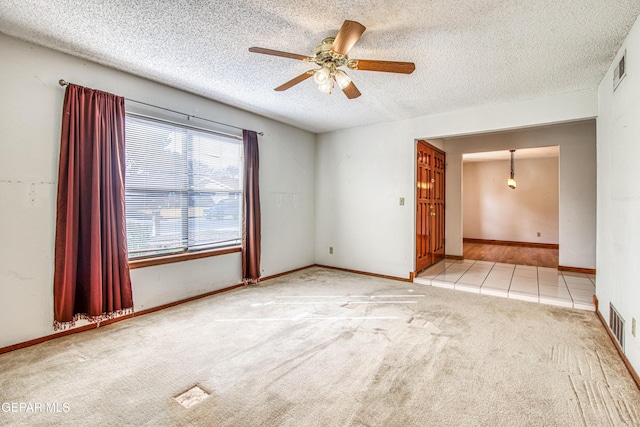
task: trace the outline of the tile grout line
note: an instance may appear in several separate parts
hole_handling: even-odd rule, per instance
[[[484,285],[484,284],[488,278],[488,277],[495,266],[497,264],[494,262],[491,267],[491,268],[487,273],[484,279],[480,285],[478,289],[480,294],[481,292],[482,294],[481,290]]]
[[[473,264],[475,264],[476,261],[474,259],[474,261],[469,268],[466,269],[458,279],[453,282],[454,289],[455,291],[455,286],[462,277],[466,274]],[[464,259],[463,262],[464,264]]]
[[[458,279],[453,282],[452,281],[455,289],[455,284],[462,278],[476,262],[478,260],[473,260],[473,262],[462,274]],[[453,265],[455,265],[455,263],[453,263],[448,266],[450,267],[445,267],[445,270],[432,279],[430,280],[432,281],[442,274],[447,272],[446,271]]]
[[[571,292],[571,290],[568,285],[565,278],[565,277],[561,270],[560,273],[563,281],[571,299],[572,303],[572,308],[575,308],[575,302],[574,297]]]
[[[509,284],[509,286],[507,290],[507,297],[509,297],[510,296],[511,288],[513,280],[514,274],[515,276],[515,271],[517,267],[517,264],[515,264],[513,269]]]

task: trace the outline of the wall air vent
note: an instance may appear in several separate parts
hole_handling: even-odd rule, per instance
[[[618,86],[623,79],[626,75],[626,49],[622,54],[617,61],[617,65],[614,70],[613,85],[614,92]]]
[[[609,324],[610,328],[620,345],[624,352],[624,328],[625,322],[624,320],[617,311],[614,306],[610,302],[609,319]]]

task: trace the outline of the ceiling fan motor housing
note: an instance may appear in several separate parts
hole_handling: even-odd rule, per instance
[[[346,65],[348,61],[348,55],[342,55],[332,50],[335,39],[334,37],[326,37],[314,50],[314,57],[311,59],[318,65],[334,69],[338,67]]]

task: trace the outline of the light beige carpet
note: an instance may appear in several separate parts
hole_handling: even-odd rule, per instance
[[[640,425],[640,394],[594,313],[464,293],[318,268],[312,268],[247,288],[243,288],[0,356],[0,425],[52,425],[355,426],[423,426],[508,425],[521,426]],[[196,385],[210,395],[189,408],[183,407],[174,397]],[[40,403],[41,410],[14,412],[5,403]]]

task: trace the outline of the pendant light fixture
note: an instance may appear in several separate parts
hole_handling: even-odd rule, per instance
[[[337,70],[334,64],[329,63],[314,72],[314,79],[318,86],[318,88],[321,92],[331,94],[334,87],[334,81],[343,90],[351,84],[351,80],[347,73],[341,70]]]
[[[515,169],[514,168],[514,156],[515,150],[513,149],[508,151],[510,151],[510,177],[508,180],[508,187],[512,189],[516,189],[517,184],[515,180],[514,173]]]
[[[318,85],[322,85],[327,83],[330,82],[331,78],[331,70],[327,67],[323,67],[315,71],[314,75],[314,79],[315,81]]]
[[[336,70],[334,76],[335,80],[338,84],[341,89],[345,89],[351,82],[351,80],[347,73],[341,70]]]

